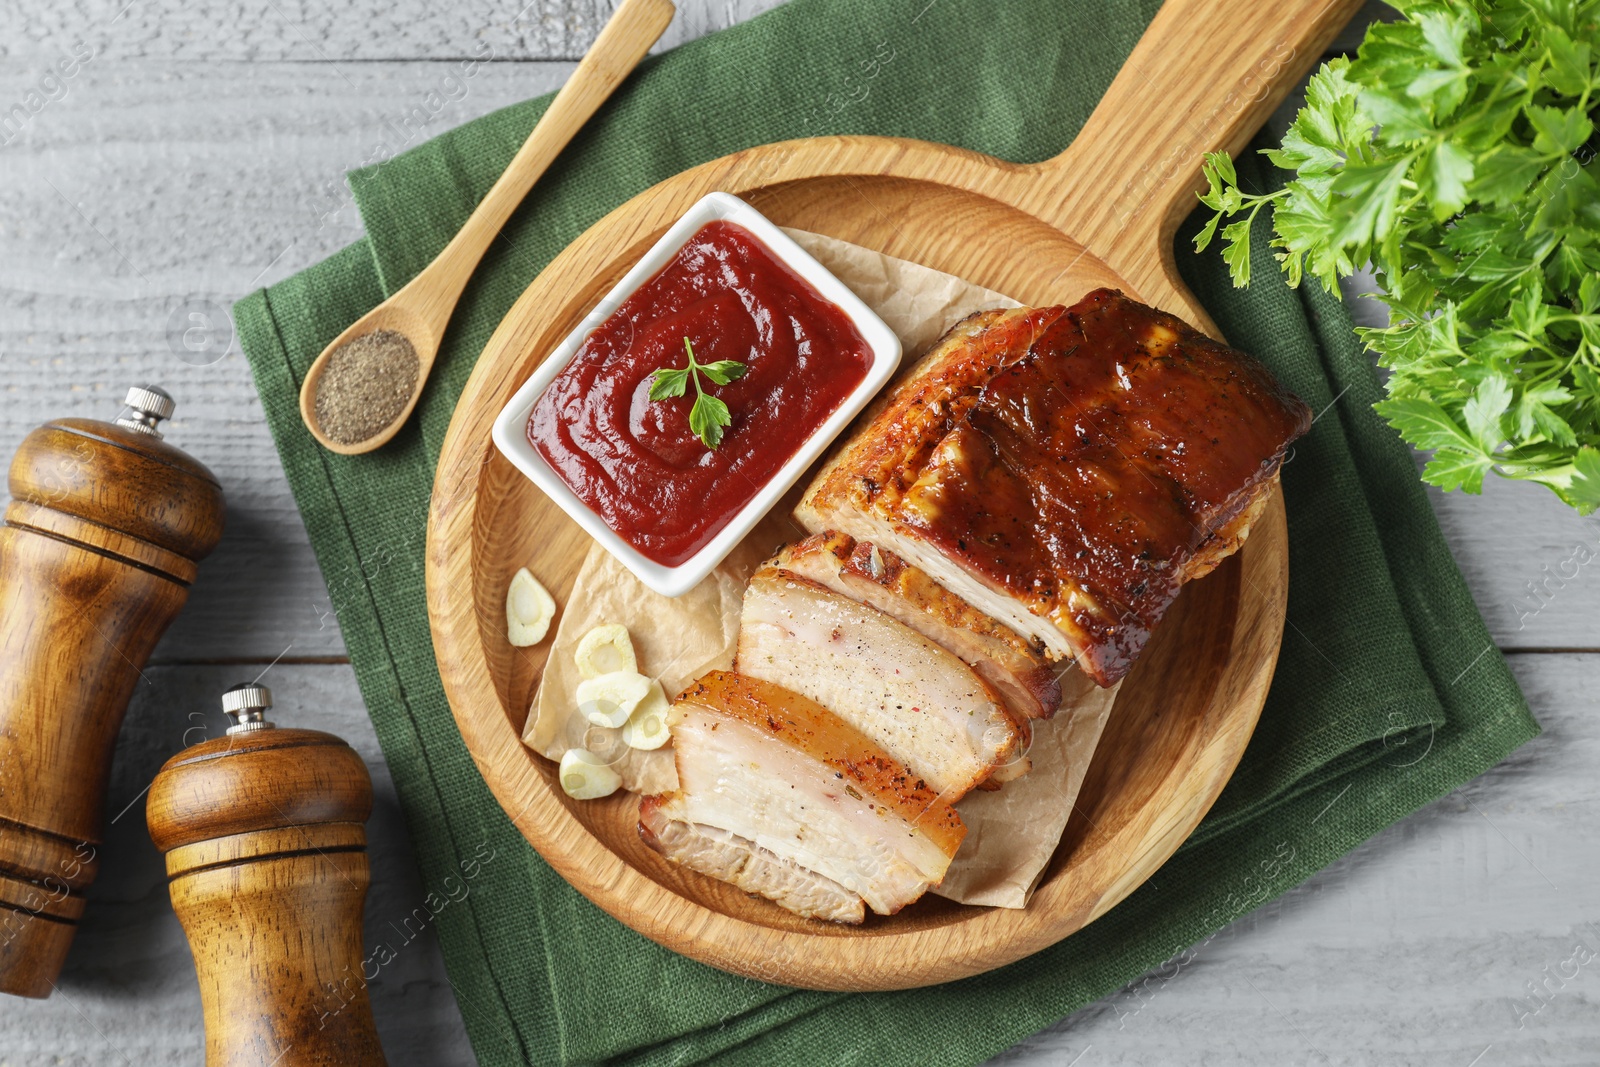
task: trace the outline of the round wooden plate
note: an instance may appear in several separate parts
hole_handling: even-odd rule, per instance
[[[1277,659],[1287,587],[1287,542],[1281,494],[1277,495],[1243,550],[1181,595],[1124,685],[1077,802],[1077,811],[1030,905],[1020,910],[960,906],[929,894],[899,914],[850,928],[810,921],[662,859],[639,841],[635,796],[576,803],[561,793],[553,765],[519,741],[547,649],[510,647],[504,630],[504,593],[515,569],[526,565],[563,603],[590,541],[491,446],[489,425],[540,361],[662,233],[699,197],[715,189],[740,195],[777,223],[820,232],[959,276],[1032,305],[1071,303],[1096,286],[1111,285],[1217,332],[1174,273],[1170,241],[1191,205],[1203,151],[1237,149],[1360,4],[1360,0],[1168,0],[1072,147],[1046,164],[1019,166],[945,146],[887,138],[830,137],[764,146],[711,162],[671,178],[614,210],[559,255],[528,288],[487,344],[457,408],[439,459],[428,535],[427,582],[430,619],[441,676],[463,738],[492,791],[526,838],[579,891],[621,921],[673,950],[744,976],[820,990],[887,990],[951,981],[1003,965],[1053,944],[1108,910],[1152,874],[1193,830],[1227,781],[1255,727]]]

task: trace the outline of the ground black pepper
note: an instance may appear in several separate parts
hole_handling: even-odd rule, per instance
[[[366,440],[388,427],[403,411],[416,386],[419,362],[414,348],[404,335],[390,330],[378,330],[347,341],[331,354],[317,386],[315,409],[318,426],[326,437],[340,444],[354,444]]]

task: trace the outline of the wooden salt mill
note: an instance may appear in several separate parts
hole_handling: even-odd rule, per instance
[[[198,564],[221,537],[224,512],[222,489],[207,467],[163,441],[157,425],[175,410],[173,398],[157,387],[134,387],[126,394],[126,412],[113,423],[79,418],[50,421],[28,433],[9,467],[10,502],[0,526],[0,991],[36,998],[50,995],[85,907],[84,892],[95,876],[111,757],[126,707],[152,649],[184,603]]]
[[[362,912],[369,879],[364,824],[372,808],[371,780],[360,756],[338,737],[314,730],[276,728],[263,718],[273,699],[265,685],[235,685],[223,697],[223,708],[235,721],[224,736],[194,745],[168,760],[151,785],[146,810],[151,837],[165,854],[171,899],[195,957],[205,1021],[207,1067],[368,1067],[385,1063],[372,1017],[362,959]]]

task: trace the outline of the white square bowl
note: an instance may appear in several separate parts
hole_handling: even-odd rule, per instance
[[[644,256],[551,353],[496,418],[491,435],[496,447],[582,528],[652,590],[669,598],[686,594],[716,568],[894,374],[903,353],[898,337],[864,302],[786,234],[745,202],[725,193],[711,193],[696,203]],[[615,532],[571,490],[528,440],[526,427],[536,400],[573,358],[586,338],[644,283],[654,277],[704,225],[717,220],[728,220],[752,232],[775,256],[844,312],[869,345],[872,359],[866,377],[761,489],[708,543],[683,563],[669,567],[649,559]]]

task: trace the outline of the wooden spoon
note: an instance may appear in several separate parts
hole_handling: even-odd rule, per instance
[[[300,392],[300,409],[305,425],[316,440],[333,452],[350,455],[372,451],[389,441],[409,417],[416,404],[438,352],[446,328],[466,283],[490,244],[538,178],[644,56],[668,26],[676,10],[671,0],[624,0],[508,166],[454,238],[436,258],[400,290],[352,324],[323,350],[307,373]],[[341,442],[326,436],[318,422],[315,400],[331,355],[348,342],[379,330],[402,334],[415,350],[418,366],[415,386],[405,406],[388,426],[358,442]]]

